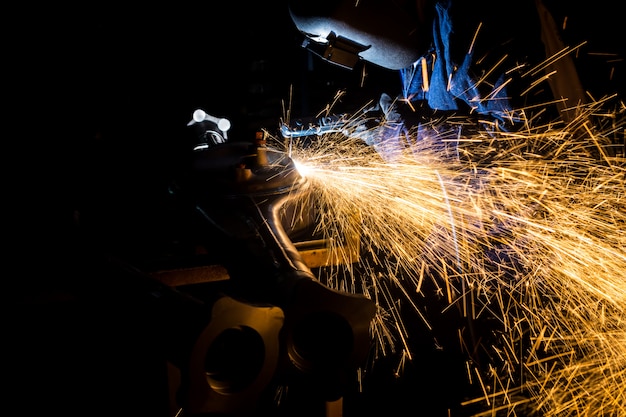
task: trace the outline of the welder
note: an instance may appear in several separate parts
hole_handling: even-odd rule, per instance
[[[556,71],[549,79],[550,89],[532,88],[530,94],[524,93],[533,81],[528,75],[529,69],[557,53],[563,44],[550,13],[540,0],[515,2],[514,10],[505,9],[499,1],[457,2],[449,0],[381,1],[289,0],[290,15],[297,28],[304,36],[303,46],[326,61],[352,71],[363,65],[373,65],[387,69],[399,75],[399,94],[382,94],[375,105],[366,111],[380,111],[382,123],[377,130],[368,128],[359,133],[366,143],[375,147],[384,158],[391,159],[409,145],[414,152],[436,144],[423,142],[426,138],[441,137],[444,130],[452,138],[463,135],[459,129],[471,127],[485,131],[502,130],[506,131],[520,127],[529,116],[518,111],[531,103],[557,103],[545,117],[571,119],[570,111],[586,99],[571,57],[562,57],[540,74]],[[466,115],[473,121],[446,123],[455,129],[443,129],[434,120],[450,121]]]

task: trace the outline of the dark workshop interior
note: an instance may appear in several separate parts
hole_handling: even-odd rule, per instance
[[[259,229],[248,244],[244,238],[213,237],[216,231],[231,228],[240,235],[239,225],[228,223],[242,208],[210,184],[231,167],[209,166],[201,180],[188,177],[198,136],[191,123],[195,109],[230,121],[227,152],[216,155],[227,161],[248,155],[250,143],[259,144],[259,131],[278,136],[283,120],[313,119],[342,91],[346,91],[332,111],[352,113],[384,93],[396,95],[401,91],[397,72],[366,62],[353,71],[327,62],[303,47],[303,37],[289,15],[288,1],[258,2],[213,1],[190,4],[151,3],[143,6],[111,3],[31,5],[6,14],[14,40],[6,65],[14,76],[19,111],[17,139],[20,157],[8,181],[4,285],[7,386],[3,406],[7,416],[265,416],[332,417],[389,416],[464,417],[480,411],[459,404],[480,394],[478,387],[466,385],[464,359],[451,350],[435,350],[410,312],[406,319],[415,355],[399,378],[393,373],[397,358],[381,358],[361,382],[356,371],[369,353],[368,325],[375,307],[370,299],[329,290],[314,280],[309,267],[298,268],[286,236],[276,232],[273,203],[259,202]],[[617,2],[574,2],[545,0],[567,46],[587,42],[574,57],[584,89],[595,97],[624,93],[624,19]],[[486,31],[512,35],[532,60],[544,53],[534,15],[535,2],[482,1],[459,5],[459,33],[473,33],[476,23],[484,20]],[[222,225],[204,221],[189,208],[200,202],[225,221]],[[166,280],[177,272],[195,271],[192,284]],[[272,194],[276,183],[271,171],[260,188]],[[281,169],[292,166],[270,151],[265,155]],[[276,255],[296,264],[293,269],[276,267]],[[454,317],[442,317],[442,326],[458,327]],[[624,128],[617,140],[624,146]],[[296,326],[309,319],[303,331]]]

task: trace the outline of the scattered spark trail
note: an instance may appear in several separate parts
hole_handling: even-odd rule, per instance
[[[399,305],[407,305],[416,312],[425,329],[433,329],[433,311],[424,311],[424,300],[435,298],[441,302],[441,314],[455,308],[468,325],[458,329],[459,341],[468,354],[467,373],[482,395],[466,404],[484,403],[486,416],[505,409],[512,415],[529,403],[544,416],[626,415],[626,187],[626,156],[611,149],[608,137],[624,130],[623,110],[598,116],[610,120],[609,126],[596,120],[603,102],[579,108],[579,117],[566,125],[542,125],[515,132],[477,132],[460,140],[458,159],[434,148],[415,153],[408,150],[389,163],[359,139],[333,133],[311,141],[289,143],[293,159],[306,168],[311,194],[302,204],[318,207],[317,231],[332,243],[336,257],[343,258],[342,236],[359,234],[361,256],[355,263],[336,263],[321,279],[340,289],[361,292],[376,302],[380,310],[372,326],[378,355],[399,354],[398,373],[404,362],[413,358]],[[472,324],[490,323],[487,338],[473,335]]]

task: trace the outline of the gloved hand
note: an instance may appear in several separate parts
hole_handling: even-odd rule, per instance
[[[373,146],[380,156],[387,161],[392,161],[397,159],[400,155],[408,146],[408,129],[402,116],[399,110],[397,101],[384,92],[376,104],[364,111],[364,115],[361,122],[356,124],[350,133],[350,136],[358,138],[364,141],[368,146]]]

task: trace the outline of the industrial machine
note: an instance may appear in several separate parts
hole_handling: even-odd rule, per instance
[[[205,235],[201,245],[220,263],[196,265],[192,268],[170,267],[146,271],[151,278],[182,294],[186,294],[202,307],[176,307],[177,311],[169,321],[171,336],[166,349],[176,409],[184,411],[184,415],[254,415],[267,391],[279,386],[304,385],[312,398],[324,404],[340,400],[346,387],[366,358],[371,345],[370,324],[376,312],[375,303],[361,295],[334,290],[318,281],[310,269],[324,262],[320,253],[326,249],[305,243],[315,220],[314,208],[297,204],[309,187],[307,181],[298,171],[292,159],[284,152],[268,146],[262,131],[251,141],[228,140],[230,122],[197,110],[188,125],[197,130],[198,144],[194,147],[190,169],[170,186],[171,193],[206,228],[198,232]]]

